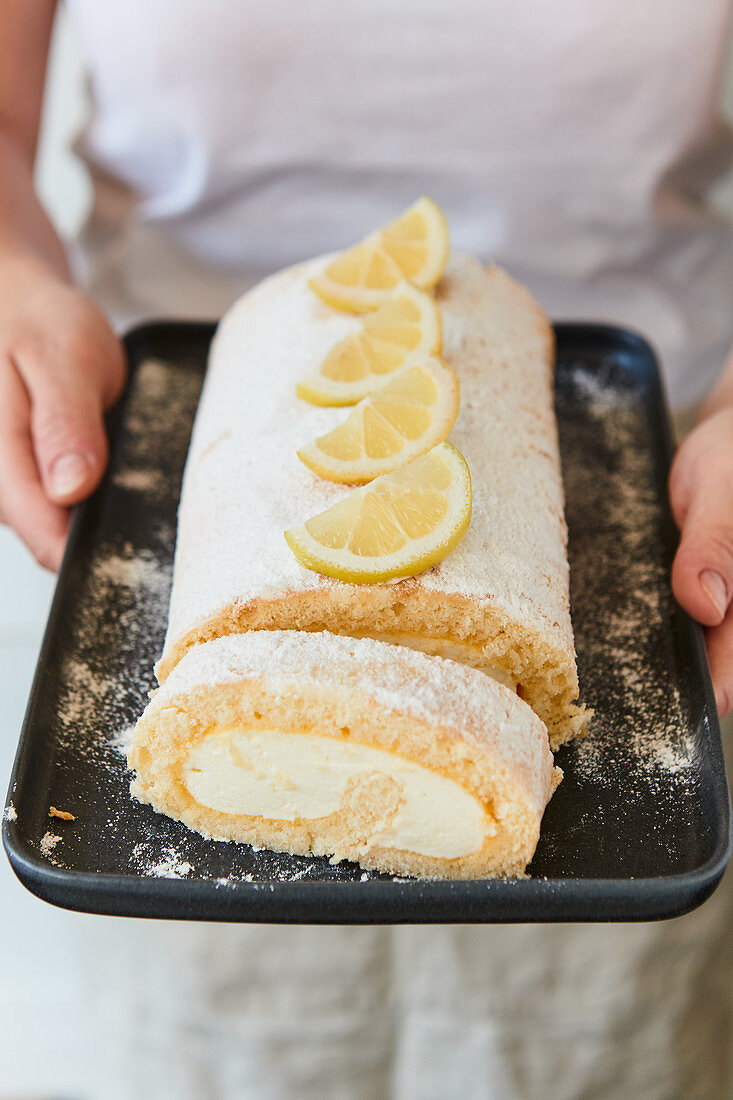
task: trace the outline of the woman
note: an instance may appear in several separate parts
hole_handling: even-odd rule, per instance
[[[32,192],[32,169],[54,0],[0,0],[0,515],[50,569],[59,564],[70,507],[98,483],[106,460],[102,415],[123,386],[124,364],[114,329],[146,315],[215,316],[261,275],[295,260],[350,243],[426,191],[447,211],[455,246],[498,261],[529,286],[553,315],[600,318],[639,328],[657,344],[677,408],[704,400],[698,423],[678,452],[669,489],[682,536],[672,575],[676,597],[708,630],[708,648],[720,713],[733,703],[733,364],[733,251],[730,230],[709,212],[705,194],[728,165],[733,145],[715,115],[729,15],[729,0],[644,0],[640,2],[557,0],[519,6],[484,0],[357,3],[353,0],[239,2],[69,0],[89,66],[94,110],[79,148],[91,171],[96,201],[80,244],[86,291],[74,288],[63,250]],[[101,945],[93,963],[100,1002],[103,1097],[446,1097],[729,1096],[730,902],[726,885],[700,912],[666,927],[275,929],[96,923]]]

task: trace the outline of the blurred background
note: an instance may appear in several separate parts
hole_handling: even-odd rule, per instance
[[[73,935],[75,923],[103,920],[56,910],[33,898],[16,881],[4,856],[0,862],[0,1100],[42,1097],[61,1099],[84,1094],[85,1033],[74,952],[81,936]],[[36,567],[13,533],[0,526],[0,574],[3,578],[0,607],[0,783],[5,791],[49,603],[53,593],[54,578]],[[62,11],[57,23],[52,52],[37,170],[38,190],[55,224],[66,237],[72,235],[84,219],[91,191],[82,169],[67,149],[85,118],[85,83],[80,54],[71,28]],[[726,116],[733,120],[733,47],[722,101]],[[720,187],[715,200],[733,218],[733,183],[732,179]]]

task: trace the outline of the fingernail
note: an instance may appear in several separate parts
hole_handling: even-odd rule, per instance
[[[90,467],[86,458],[79,453],[69,453],[58,458],[54,463],[50,472],[50,487],[55,496],[66,496],[79,490],[88,478]]]
[[[721,575],[711,570],[704,570],[700,575],[700,584],[721,618],[725,617],[727,609],[728,599],[727,586]]]

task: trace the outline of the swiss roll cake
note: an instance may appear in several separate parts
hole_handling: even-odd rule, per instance
[[[437,878],[465,878],[522,874],[536,847],[543,811],[561,775],[553,765],[545,726],[518,694],[476,668],[380,641],[319,632],[249,630],[190,645],[151,700],[137,726],[128,761],[136,773],[132,789],[135,797],[208,837],[245,842],[284,852],[353,860],[372,870]]]
[[[517,702],[526,701],[547,726],[553,747],[582,732],[587,719],[577,703],[578,682],[568,596],[568,571],[562,485],[553,399],[553,334],[545,314],[527,292],[498,267],[485,268],[470,256],[452,258],[436,292],[443,328],[443,359],[458,374],[461,410],[449,439],[466,459],[471,475],[473,510],[468,532],[443,561],[417,576],[383,583],[353,584],[320,575],[298,564],[282,534],[343,499],[353,490],[317,476],[296,456],[299,448],[337,426],[345,410],[312,405],[296,396],[296,387],[361,320],[326,306],[307,285],[327,261],[315,260],[272,276],[241,298],[221,321],[214,342],[183,481],[168,631],[157,674],[163,685],[192,648],[220,637],[267,631],[327,632],[418,650],[479,671],[513,691]],[[393,660],[409,660],[399,651]]]

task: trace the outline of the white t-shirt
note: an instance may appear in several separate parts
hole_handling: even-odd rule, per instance
[[[706,190],[728,165],[733,145],[716,115],[730,0],[536,0],[519,4],[499,0],[227,0],[70,0],[91,75],[93,114],[79,147],[92,169],[98,199],[84,238],[90,286],[122,324],[149,315],[217,316],[246,286],[283,265],[349,244],[427,192],[447,209],[455,247],[497,261],[530,286],[554,317],[608,320],[639,329],[658,346],[675,402],[688,402],[709,387],[733,338],[733,250],[730,231],[706,207]]]

